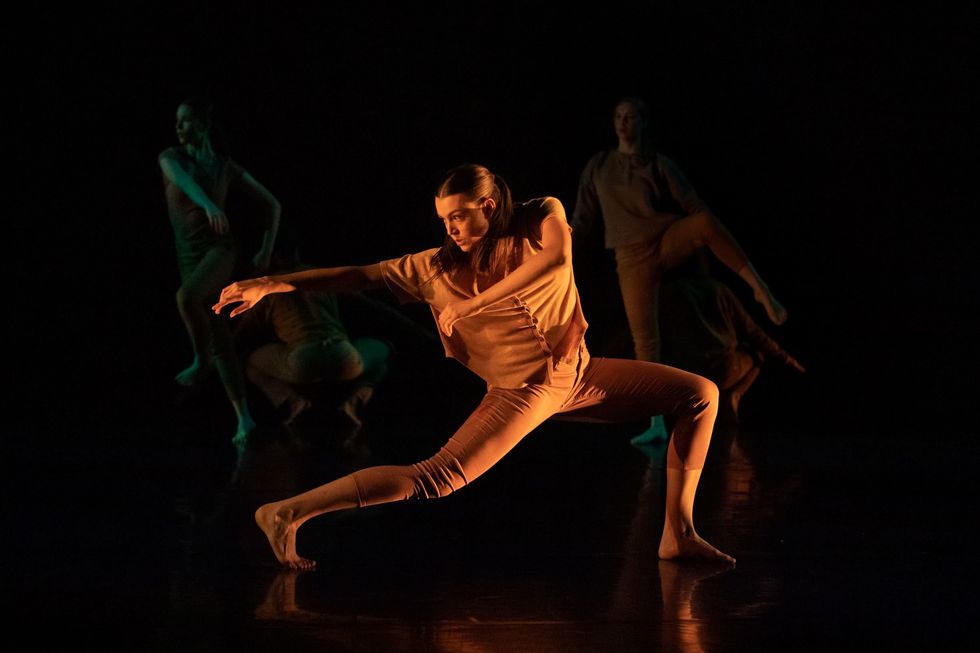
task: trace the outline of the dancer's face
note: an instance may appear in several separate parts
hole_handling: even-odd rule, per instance
[[[638,111],[632,103],[626,102],[618,104],[614,112],[614,128],[618,138],[622,141],[630,143],[634,143],[638,141],[641,133],[642,126]]]
[[[435,207],[438,218],[442,220],[448,234],[464,253],[470,251],[487,232],[489,225],[489,217],[492,213],[495,206],[494,200],[490,198],[474,200],[467,199],[462,193],[435,199]]]
[[[176,132],[178,141],[181,145],[188,144],[197,146],[201,144],[207,131],[206,126],[194,113],[187,105],[182,104],[178,107],[176,115]]]

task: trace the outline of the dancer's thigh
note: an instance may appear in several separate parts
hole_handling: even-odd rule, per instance
[[[607,422],[644,420],[653,415],[668,415],[682,412],[701,395],[710,392],[711,382],[703,377],[672,367],[652,362],[607,358],[593,358],[569,402],[561,410],[562,418],[589,421]]]

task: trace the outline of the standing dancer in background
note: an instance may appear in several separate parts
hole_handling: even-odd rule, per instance
[[[226,200],[231,192],[247,192],[266,206],[267,224],[260,250],[251,260],[257,271],[264,272],[268,267],[278,227],[281,209],[278,200],[263,185],[227,156],[216,152],[212,143],[213,107],[208,101],[188,98],[177,107],[176,132],[179,145],[163,150],[158,157],[169,215],[174,232],[181,283],[177,293],[177,307],[191,341],[193,356],[191,364],[176,375],[176,381],[185,387],[197,384],[212,367],[216,369],[237,417],[236,442],[243,443],[256,426],[247,406],[244,378],[234,349],[226,318],[209,313],[208,307],[231,277],[237,262],[236,231],[239,227],[225,215]]]
[[[649,117],[644,100],[628,97],[617,103],[612,118],[619,144],[616,149],[599,152],[589,161],[581,175],[572,222],[577,238],[584,237],[597,217],[603,219],[605,230],[605,247],[615,251],[618,278],[637,360],[660,362],[659,295],[660,280],[664,271],[680,265],[702,247],[707,246],[718,259],[747,283],[773,323],[782,325],[788,313],[775,298],[732,235],[697,195],[675,163],[652,148]],[[651,427],[633,439],[637,444],[667,438],[662,416],[651,417]]]

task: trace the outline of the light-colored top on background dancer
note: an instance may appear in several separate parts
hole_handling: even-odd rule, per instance
[[[611,249],[622,246],[657,240],[674,221],[685,216],[708,209],[677,165],[666,156],[656,153],[651,160],[645,161],[637,154],[608,150],[597,153],[586,165],[580,179],[577,200],[571,224],[581,237],[590,230],[597,218],[604,221],[606,248]]]

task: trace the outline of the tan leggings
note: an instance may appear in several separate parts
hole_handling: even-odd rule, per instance
[[[674,221],[658,240],[619,247],[615,251],[619,283],[634,345],[635,355],[638,360],[655,362],[660,360],[659,300],[660,280],[664,271],[676,267],[688,259],[700,247],[707,246],[720,261],[736,273],[749,262],[743,250],[728,230],[709,212],[700,212]]]
[[[560,363],[551,384],[534,384],[518,389],[491,388],[476,410],[434,457],[413,465],[373,467],[361,470],[326,486],[332,490],[318,507],[317,513],[355,506],[367,506],[402,500],[443,497],[471,482],[490,468],[536,427],[555,414],[570,420],[604,422],[644,420],[655,414],[673,415],[677,420],[668,446],[667,463],[669,468],[690,470],[703,468],[718,407],[718,390],[714,383],[703,377],[655,363],[617,359],[594,358],[583,370],[579,365]]]

